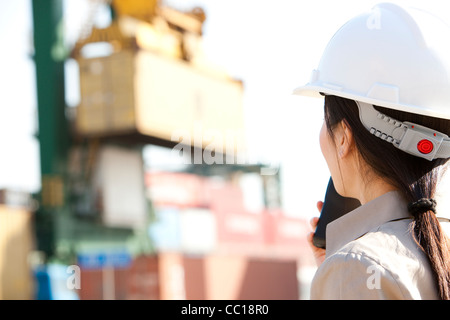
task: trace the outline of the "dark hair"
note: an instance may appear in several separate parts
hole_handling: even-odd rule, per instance
[[[437,186],[445,171],[447,159],[436,159],[431,161],[405,153],[391,144],[372,135],[362,124],[359,118],[359,111],[355,101],[335,96],[325,96],[325,121],[329,133],[333,138],[333,128],[343,120],[351,128],[356,146],[362,160],[380,177],[386,180],[397,189],[408,203],[412,203],[424,198],[434,199]],[[433,211],[429,210],[425,212],[413,213],[414,218],[412,225],[416,242],[428,257],[436,282],[441,299],[450,299],[450,262],[449,241]],[[380,112],[400,121],[407,121],[428,127],[445,134],[450,135],[450,120],[441,119],[374,106]],[[363,173],[362,176],[366,179],[370,179],[369,175]]]

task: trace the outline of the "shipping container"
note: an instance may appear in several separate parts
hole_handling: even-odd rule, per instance
[[[309,223],[305,218],[288,216],[280,209],[274,210],[265,210],[263,214],[265,229],[265,242],[269,252],[274,256],[301,260],[302,264],[311,265],[315,265],[313,256],[306,239],[308,234],[311,230]]]
[[[152,171],[145,174],[145,184],[147,188],[147,195],[152,202],[154,206],[159,207],[173,206],[178,208],[201,207],[208,207],[208,200],[205,196],[204,190],[204,186],[206,182],[204,177],[188,173],[178,172],[158,172]]]
[[[263,258],[258,258],[241,255],[213,255],[205,258],[205,271],[207,299],[218,300],[295,300],[299,298],[299,285],[297,277],[297,264],[296,260],[286,260]]]
[[[147,224],[147,215],[148,209],[145,195],[144,174],[144,168],[141,150],[112,145],[103,145],[99,150],[96,156],[96,161],[93,182],[93,187],[96,192],[97,199],[101,212],[101,218],[102,222],[105,226],[134,228]]]
[[[34,282],[33,271],[28,259],[30,254],[35,248],[35,244],[32,219],[33,213],[26,209],[15,207],[11,207],[4,205],[0,205],[0,300],[25,300],[34,298]]]
[[[135,257],[130,265],[125,268],[95,269],[82,268],[81,281],[80,299],[88,299],[103,300],[107,299],[130,300],[232,300],[295,300],[299,298],[299,281],[297,277],[298,263],[295,259],[287,259],[252,257],[236,254],[222,254],[192,255],[175,252],[162,252],[155,255],[144,255]]]
[[[214,212],[217,218],[217,224],[218,228],[217,232],[218,250],[225,250],[233,252],[245,253],[249,255],[255,255],[262,254],[265,249],[264,222],[262,214],[251,213],[242,209],[238,210],[216,209]]]
[[[133,300],[156,300],[160,299],[160,291],[159,270],[158,259],[156,255],[147,256],[143,255],[135,258],[128,271],[127,276],[127,288],[126,299]]]
[[[163,140],[175,144],[208,148],[219,154],[228,153],[237,156],[245,151],[245,136],[243,110],[243,87],[241,82],[218,76],[209,74],[192,66],[183,60],[171,58],[148,50],[141,49],[137,51],[130,49],[123,49],[107,56],[88,58],[79,57],[81,102],[77,108],[76,119],[76,128],[78,133],[84,136],[115,136],[135,133],[145,136]]]

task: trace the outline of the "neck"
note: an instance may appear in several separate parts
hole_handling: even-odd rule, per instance
[[[359,185],[355,192],[356,198],[360,201],[362,205],[373,200],[378,197],[386,193],[397,190],[396,188],[389,183],[382,179],[377,177],[377,178],[370,179],[369,183],[361,181],[356,185]]]
[[[343,191],[346,196],[358,199],[362,205],[373,200],[378,197],[386,193],[397,190],[397,188],[390,183],[389,183],[387,179],[381,177],[373,171],[373,170],[361,157],[357,152],[355,148],[352,148],[349,154],[344,158],[342,158],[339,164],[339,168],[341,173]]]

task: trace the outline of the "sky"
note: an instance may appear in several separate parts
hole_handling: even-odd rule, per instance
[[[317,0],[313,1],[295,0],[221,0],[166,0],[165,3],[180,9],[189,9],[198,5],[205,10],[207,16],[204,26],[204,50],[209,59],[229,72],[233,77],[243,80],[245,89],[244,104],[248,140],[253,157],[265,163],[281,163],[281,171],[284,207],[288,215],[312,216],[317,214],[315,205],[318,200],[322,200],[329,177],[328,169],[320,151],[319,134],[323,119],[323,100],[293,96],[293,89],[306,83],[309,79],[312,70],[316,68],[326,44],[341,25],[358,14],[370,9],[380,1],[364,0]],[[0,0],[0,42],[3,48],[0,52],[0,148],[0,188],[10,188],[34,192],[40,188],[38,145],[33,135],[37,128],[37,117],[34,66],[31,57],[33,50],[32,39],[31,0]],[[89,8],[89,0],[65,0],[65,25],[66,39],[69,44],[75,41],[86,18]],[[441,0],[416,1],[390,1],[402,5],[418,7],[436,13],[450,23],[450,15],[446,2]],[[68,89],[68,105],[77,103],[77,96]],[[67,87],[76,88],[78,81],[71,76],[67,81]],[[105,21],[105,12],[100,10],[95,19],[100,24]]]

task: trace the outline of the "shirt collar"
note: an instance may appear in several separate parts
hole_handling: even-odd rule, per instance
[[[391,191],[378,197],[348,213],[332,222],[328,224],[326,231],[326,257],[333,254],[346,244],[362,236],[371,230],[389,221],[412,217],[408,212],[406,203],[402,198],[399,193],[395,191]]]

